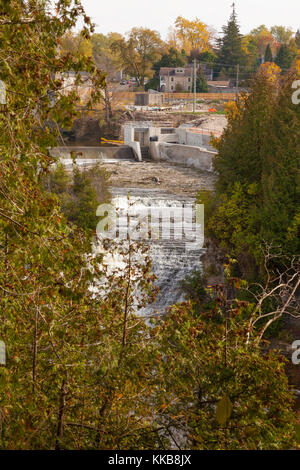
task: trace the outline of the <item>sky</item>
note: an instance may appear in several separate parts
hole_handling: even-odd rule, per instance
[[[86,12],[97,26],[95,32],[106,34],[113,31],[124,34],[134,27],[146,27],[157,30],[161,33],[162,38],[166,39],[169,26],[173,25],[176,18],[180,16],[190,19],[197,17],[202,21],[211,26],[218,32],[222,31],[222,25],[226,24],[231,12],[232,0],[146,0],[81,0]],[[236,0],[236,8],[239,22],[243,35],[259,25],[264,24],[269,27],[275,25],[282,25],[292,28],[295,32],[300,26],[300,0],[247,0]]]

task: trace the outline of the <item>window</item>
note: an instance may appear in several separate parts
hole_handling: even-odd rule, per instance
[[[175,87],[171,86],[171,90],[175,89],[173,88]]]
[[[172,76],[171,79],[172,83],[174,80],[174,78]]]

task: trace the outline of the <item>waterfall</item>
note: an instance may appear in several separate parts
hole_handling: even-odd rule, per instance
[[[160,290],[159,297],[155,303],[145,308],[140,314],[145,315],[150,315],[155,312],[163,313],[170,305],[179,302],[184,301],[184,296],[180,288],[180,282],[195,271],[202,271],[202,265],[200,258],[204,251],[201,245],[191,249],[187,249],[187,234],[180,239],[174,239],[174,231],[177,227],[176,220],[171,218],[170,223],[171,239],[166,239],[162,238],[149,240],[150,252],[153,273],[157,276],[157,284]],[[194,203],[193,199],[169,194],[165,193],[159,189],[115,188],[111,191],[113,196],[112,201],[116,208],[123,208],[127,206],[128,202],[128,193],[130,193],[130,203],[132,203],[139,209],[144,208],[175,207],[192,207]]]

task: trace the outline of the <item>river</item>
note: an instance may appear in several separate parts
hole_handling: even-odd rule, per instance
[[[212,190],[215,182],[215,176],[210,173],[198,171],[194,169],[163,162],[144,161],[140,163],[135,161],[110,161],[104,162],[104,166],[111,175],[111,190],[113,203],[119,208],[126,206],[128,193],[130,193],[130,200],[145,208],[181,208],[186,211],[194,205],[196,193],[200,190]],[[180,288],[180,282],[195,271],[202,271],[201,255],[205,252],[200,243],[191,249],[187,249],[187,242],[185,234],[181,237],[174,237],[176,221],[171,217],[170,221],[171,229],[171,238],[150,239],[150,253],[153,271],[157,278],[157,283],[160,293],[156,303],[149,306],[140,313],[150,315],[154,312],[163,313],[170,305],[184,300],[183,294]]]
[[[138,162],[132,158],[105,158],[100,162],[110,175],[110,189],[112,196],[112,201],[117,208],[126,206],[128,193],[134,203],[145,208],[182,208],[182,212],[193,206],[198,190],[213,190],[217,176],[210,172],[205,172],[173,163],[147,160]],[[201,255],[204,251],[201,243],[188,249],[185,229],[183,228],[182,237],[174,237],[174,231],[178,230],[174,226],[175,222],[171,216],[170,221],[171,238],[150,239],[149,243],[152,262],[153,271],[157,278],[157,284],[160,290],[160,294],[155,304],[149,306],[140,313],[150,315],[155,312],[163,313],[170,305],[184,300],[183,294],[180,288],[180,282],[195,271],[202,271]],[[87,167],[93,166],[96,159],[78,159],[78,164]],[[72,160],[62,159],[67,167],[72,165]]]

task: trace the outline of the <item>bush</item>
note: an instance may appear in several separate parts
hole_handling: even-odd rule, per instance
[[[75,165],[73,169],[73,174],[69,173],[63,164],[59,163],[47,178],[46,188],[57,195],[60,201],[62,211],[68,221],[76,225],[81,228],[91,230],[95,230],[99,220],[96,215],[97,207],[110,199],[110,194],[108,190],[108,175],[104,169],[98,166],[88,170],[81,170]]]

